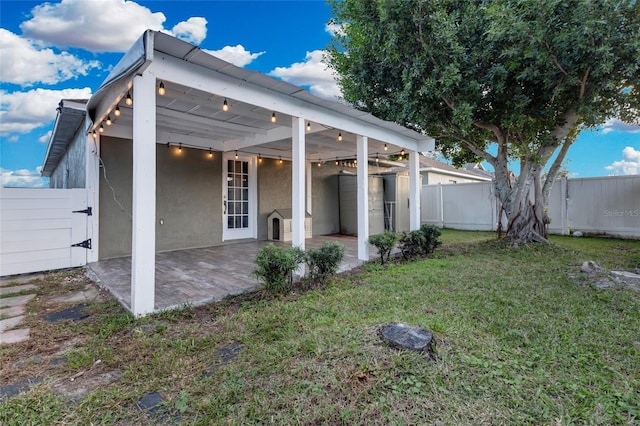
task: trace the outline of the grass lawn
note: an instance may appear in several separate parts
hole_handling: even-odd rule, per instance
[[[42,424],[146,424],[181,422],[185,424],[573,424],[640,424],[640,293],[626,288],[596,289],[580,276],[579,267],[584,260],[593,260],[605,268],[632,270],[640,265],[640,241],[609,239],[552,237],[553,245],[510,249],[495,241],[492,233],[443,231],[443,244],[430,259],[381,268],[377,263],[367,264],[358,272],[338,277],[324,288],[277,297],[265,297],[257,293],[229,299],[222,303],[159,314],[135,321],[111,300],[90,305],[91,316],[81,322],[48,324],[42,320],[47,313],[42,304],[47,297],[84,284],[80,272],[53,273],[38,283],[41,294],[30,306],[31,341],[0,348],[2,363],[0,385],[39,376],[44,380],[29,391],[0,402],[0,423],[7,425]],[[377,333],[378,324],[401,321],[433,330],[437,342],[435,360],[418,353],[396,351],[382,343]],[[135,407],[142,395],[156,391],[164,398],[165,406],[155,414]],[[63,347],[63,363],[49,363]]]

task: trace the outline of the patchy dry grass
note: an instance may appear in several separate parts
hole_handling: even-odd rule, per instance
[[[553,237],[554,246],[532,246],[515,250],[504,246],[490,233],[444,231],[444,245],[432,259],[382,268],[373,262],[357,272],[339,277],[324,288],[275,297],[264,297],[258,293],[229,299],[221,303],[163,313],[135,321],[113,301],[105,300],[90,304],[91,317],[77,323],[46,324],[42,317],[61,306],[47,306],[47,300],[55,293],[74,290],[86,284],[80,272],[50,274],[39,284],[41,295],[29,305],[33,339],[21,344],[0,347],[2,384],[38,377],[43,381],[27,392],[3,401],[0,406],[0,424],[153,424],[165,421],[189,424],[529,424],[633,424],[640,421],[640,338],[640,298],[638,293],[622,288],[602,290],[572,282],[568,272],[577,272],[582,261],[590,259],[609,269],[634,269],[640,258],[640,241]],[[437,339],[436,359],[390,349],[379,340],[376,326],[398,320],[432,329]],[[157,417],[135,407],[142,394],[157,390],[166,401],[166,415]]]

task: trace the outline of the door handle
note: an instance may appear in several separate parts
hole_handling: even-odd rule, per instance
[[[223,214],[227,215],[227,202],[225,199],[223,202]]]

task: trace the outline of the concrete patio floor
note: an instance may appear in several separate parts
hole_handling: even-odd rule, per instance
[[[252,273],[255,268],[254,260],[260,247],[272,241],[252,241],[225,244],[211,247],[161,252],[156,254],[156,273],[155,310],[158,311],[180,307],[186,304],[199,305],[221,300],[226,296],[239,294],[257,289],[260,285]],[[131,256],[101,260],[88,265],[99,285],[107,289],[126,309],[131,310]],[[305,241],[306,249],[320,247],[324,241],[337,241],[345,246],[345,256],[339,270],[341,272],[351,269],[363,263],[357,259],[357,237],[333,235],[315,237]],[[273,242],[278,245],[289,247],[289,242]],[[377,250],[371,249],[372,256]]]

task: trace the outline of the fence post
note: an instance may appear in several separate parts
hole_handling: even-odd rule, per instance
[[[561,231],[562,235],[569,235],[568,222],[568,180],[566,176],[562,176],[560,180],[560,201],[561,223]]]
[[[444,228],[444,211],[443,192],[443,188],[442,183],[438,183],[438,190],[439,210],[439,214],[440,218],[439,220],[440,224],[440,228]]]

